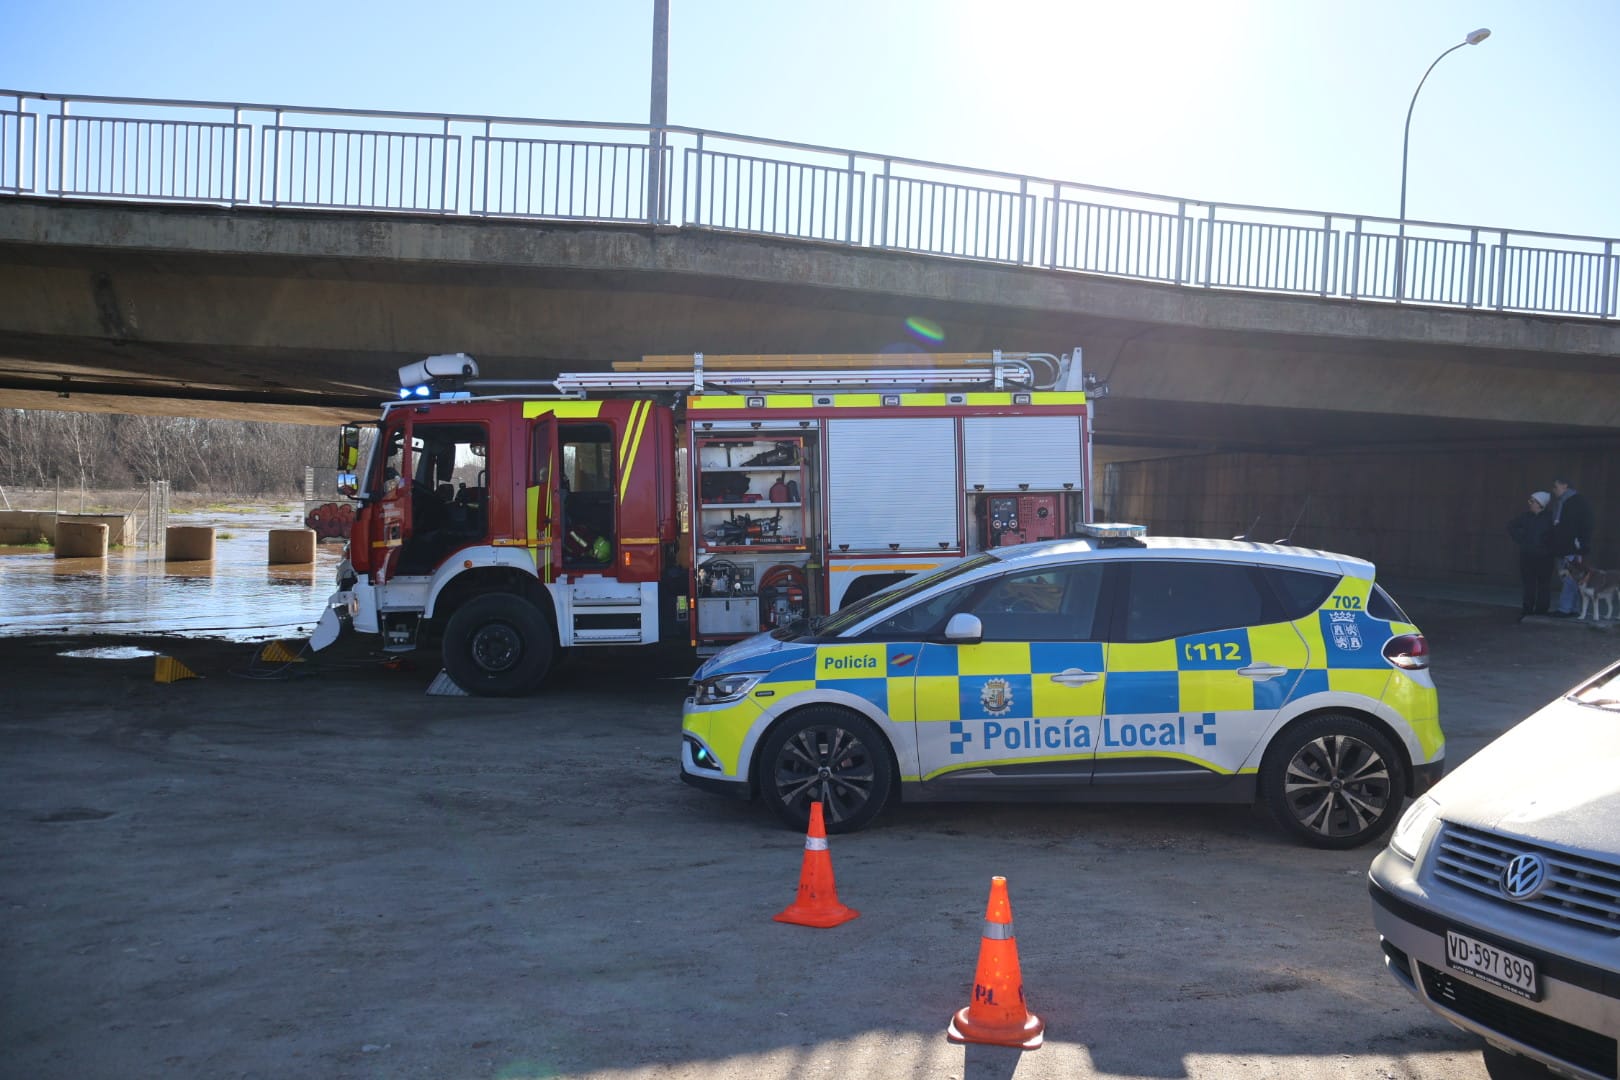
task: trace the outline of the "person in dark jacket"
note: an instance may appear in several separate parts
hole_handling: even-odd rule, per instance
[[[1552,515],[1547,511],[1552,498],[1548,492],[1538,490],[1529,496],[1527,509],[1509,522],[1507,531],[1519,548],[1519,565],[1522,587],[1521,620],[1524,616],[1548,614],[1550,607],[1550,587],[1554,574],[1554,556],[1551,549]]]
[[[1554,480],[1553,492],[1556,497],[1552,515],[1551,548],[1555,558],[1567,566],[1579,563],[1591,556],[1594,515],[1589,503],[1572,485],[1567,478],[1559,477]],[[1564,577],[1558,602],[1551,614],[1556,617],[1573,617],[1579,612],[1579,589],[1572,577]]]

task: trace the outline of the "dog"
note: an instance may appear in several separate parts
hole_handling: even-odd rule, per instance
[[[1585,621],[1590,611],[1591,621],[1604,621],[1605,617],[1602,613],[1607,605],[1607,620],[1613,620],[1620,605],[1620,571],[1602,570],[1581,562],[1571,562],[1560,566],[1559,574],[1575,582],[1581,597],[1581,608],[1578,618]]]

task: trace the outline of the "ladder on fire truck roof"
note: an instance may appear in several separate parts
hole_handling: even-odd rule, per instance
[[[1037,353],[1004,353],[998,350],[990,354],[872,354],[804,355],[648,356],[637,362],[617,362],[613,371],[561,374],[551,381],[563,392],[650,389],[684,389],[696,394],[727,390],[889,386],[991,385],[998,390],[1011,386],[1034,388],[1080,389],[1078,363],[1070,364],[1070,358]]]

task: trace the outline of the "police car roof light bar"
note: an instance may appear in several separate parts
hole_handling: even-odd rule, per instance
[[[1089,523],[1081,525],[1078,531],[1084,536],[1100,539],[1139,538],[1147,533],[1146,526],[1137,524],[1105,523]]]
[[[1136,524],[1118,523],[1087,523],[1079,526],[1076,535],[1097,541],[1098,547],[1145,547],[1142,537],[1148,532],[1145,526]]]

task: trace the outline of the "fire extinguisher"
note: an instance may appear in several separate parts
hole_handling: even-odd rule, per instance
[[[758,595],[760,600],[761,630],[766,631],[789,625],[807,614],[806,599],[807,595],[806,578],[802,568],[788,564],[778,564],[765,571],[758,584]]]

